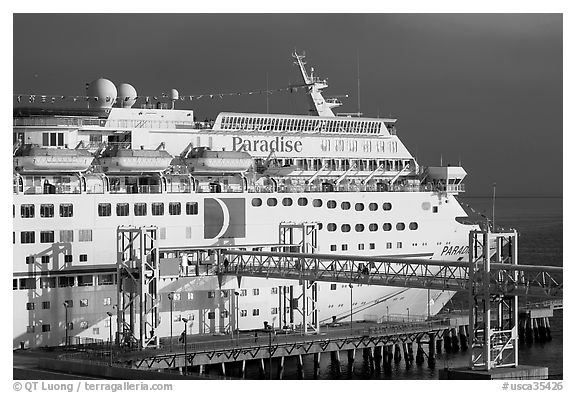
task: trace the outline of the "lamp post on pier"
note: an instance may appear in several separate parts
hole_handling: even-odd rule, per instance
[[[237,338],[236,343],[238,347],[239,341],[239,306],[238,308],[239,294],[241,294],[237,291],[234,291],[235,299],[235,316],[236,314],[235,320],[236,340]]]
[[[184,318],[182,318],[182,320],[184,323],[184,333],[183,331],[184,337],[184,361],[184,372],[183,370],[184,375],[187,375],[187,327],[188,319]]]
[[[68,319],[68,309],[69,305],[67,301],[63,302],[63,304],[65,310],[65,347],[67,347],[69,342],[69,337],[68,330],[69,326]]]
[[[352,335],[353,325],[353,291],[352,289],[353,287],[351,283],[349,284],[350,292],[350,332]]]
[[[108,311],[106,314],[108,315],[109,319],[109,366],[113,365],[112,364],[112,318],[113,314],[112,313]]]
[[[168,292],[168,298],[170,301],[170,352],[174,351],[173,350],[173,298],[174,292],[170,292],[169,294]]]

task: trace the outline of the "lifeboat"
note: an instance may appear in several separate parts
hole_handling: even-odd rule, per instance
[[[208,175],[219,174],[233,174],[247,172],[253,164],[252,156],[246,152],[224,151],[212,151],[208,148],[202,147],[191,148],[182,158],[190,173],[196,174],[204,174]]]
[[[170,165],[173,158],[169,153],[164,150],[137,149],[121,149],[117,147],[107,147],[101,154],[99,158],[99,163],[102,167],[104,172],[112,173],[121,172],[158,172],[166,170]]]
[[[82,172],[87,170],[95,159],[87,149],[66,149],[46,147],[42,147],[30,144],[26,144],[17,149],[13,157],[13,165],[17,172]]]

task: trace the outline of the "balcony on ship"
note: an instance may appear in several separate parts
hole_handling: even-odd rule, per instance
[[[108,176],[109,186],[109,192],[115,194],[156,194],[162,192],[162,180],[160,174],[144,174],[146,175],[124,176]]]

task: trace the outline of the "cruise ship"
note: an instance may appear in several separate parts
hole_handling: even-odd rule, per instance
[[[328,83],[307,70],[303,55],[293,54],[311,104],[308,115],[239,113],[219,113],[214,121],[198,121],[193,110],[175,108],[181,99],[175,89],[155,102],[143,102],[132,85],[98,79],[87,85],[86,108],[70,108],[18,106],[13,109],[13,347],[32,347],[107,341],[116,334],[117,292],[117,228],[121,226],[156,226],[159,246],[168,249],[206,249],[235,246],[250,250],[277,243],[281,223],[314,223],[318,236],[313,252],[446,260],[467,260],[469,230],[477,228],[456,198],[464,189],[465,170],[459,166],[420,166],[401,141],[396,128],[397,119],[336,115],[333,110],[342,103],[322,96]],[[190,253],[160,253],[160,262],[175,268],[162,269],[159,283],[159,320],[155,334],[164,338],[187,327],[188,334],[220,334],[261,328],[266,321],[278,328],[297,329],[302,323],[300,285],[296,281],[250,278],[227,278],[219,285],[211,258],[200,260]],[[396,316],[427,317],[437,314],[454,292],[334,283],[317,283],[317,307],[319,324],[351,320],[380,320]]]

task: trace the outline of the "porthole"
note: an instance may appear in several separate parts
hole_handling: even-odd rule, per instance
[[[327,206],[329,209],[333,209],[336,208],[337,204],[336,201],[332,200],[328,200],[327,202]]]
[[[341,229],[342,232],[350,232],[351,228],[352,227],[348,224],[342,224]]]
[[[417,230],[418,228],[418,223],[414,222],[411,222],[409,225],[409,229],[412,230]]]
[[[355,206],[355,210],[358,211],[363,211],[364,209],[364,204],[362,203],[356,203]]]
[[[389,223],[384,223],[383,226],[383,230],[386,231],[390,231],[392,229],[392,225]]]
[[[277,205],[277,199],[275,198],[268,198],[267,203],[268,206],[272,207]]]
[[[323,224],[322,223],[318,223],[318,227],[317,227],[319,231],[323,229]]]
[[[387,202],[383,204],[383,210],[388,211],[392,209],[392,207],[391,203]]]
[[[366,227],[362,224],[356,224],[355,227],[355,231],[358,232],[363,232],[365,228]]]
[[[375,203],[370,203],[369,206],[369,210],[372,211],[376,211],[378,209],[378,205]]]
[[[301,206],[307,206],[308,202],[307,198],[302,197],[298,199],[298,205]]]
[[[316,207],[321,207],[323,205],[323,201],[320,199],[314,199],[313,202],[313,206]]]
[[[327,229],[330,233],[331,232],[337,231],[336,230],[337,227],[335,223],[330,223],[327,225]]]
[[[374,223],[371,223],[369,226],[369,230],[373,232],[378,230],[378,224]]]
[[[293,203],[292,199],[290,198],[283,198],[282,202],[283,206],[291,206]]]
[[[349,202],[346,201],[341,203],[341,209],[344,210],[349,210],[351,206],[350,202]]]
[[[252,206],[257,207],[261,206],[262,204],[262,200],[259,198],[256,198],[252,199]]]
[[[400,222],[396,224],[396,230],[401,231],[403,231],[405,228],[405,224]]]

